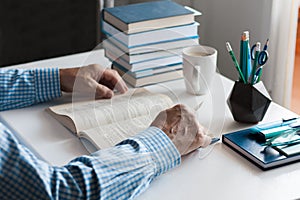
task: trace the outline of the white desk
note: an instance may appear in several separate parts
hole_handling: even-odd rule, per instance
[[[186,199],[190,200],[197,199],[268,199],[294,199],[300,197],[300,163],[298,163],[264,172],[245,159],[222,144],[218,143],[213,147],[202,149],[184,158],[181,166],[161,176],[152,183],[149,189],[137,199]],[[44,109],[49,106],[63,103],[71,100],[70,96],[66,95],[61,98],[54,101],[22,109],[1,112],[0,116],[18,132],[24,140],[28,143],[44,158],[53,165],[61,165],[65,164],[73,158],[87,153],[78,139],[74,136],[58,122],[45,112]],[[233,82],[221,76],[217,75],[211,93],[205,96],[193,96],[186,93],[183,80],[173,81],[147,87],[150,91],[165,93],[171,96],[175,102],[179,102],[184,103],[192,107],[203,101],[205,101],[197,113],[200,122],[210,129],[215,135],[219,135],[246,127],[247,126],[234,122],[230,112],[225,102],[230,91],[233,85]],[[108,60],[104,58],[102,50],[98,50],[92,53],[85,53],[45,60],[11,67],[44,67],[55,66],[62,67],[79,66],[94,63],[98,63],[106,66],[110,66]],[[263,121],[264,122],[278,120],[284,117],[295,117],[296,115],[288,110],[272,102]]]

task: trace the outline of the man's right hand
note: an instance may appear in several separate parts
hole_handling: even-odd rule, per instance
[[[204,127],[200,125],[192,111],[191,111],[184,105],[179,104],[169,109],[163,111],[159,113],[159,114],[152,123],[151,126],[155,126],[161,129],[172,141],[182,156],[187,154],[195,150],[200,147],[205,147],[209,145],[211,141],[211,137],[207,136]]]

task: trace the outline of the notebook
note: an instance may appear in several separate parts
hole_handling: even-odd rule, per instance
[[[236,152],[251,162],[255,165],[263,170],[267,170],[290,164],[296,162],[300,160],[300,147],[297,143],[292,149],[288,148],[291,153],[284,153],[282,149],[284,147],[272,147],[264,145],[266,141],[264,131],[269,129],[278,130],[278,127],[287,127],[294,128],[299,126],[300,119],[298,117],[297,119],[278,121],[270,123],[259,125],[246,129],[222,135],[222,142]],[[296,148],[299,151],[295,152]],[[270,132],[267,133],[270,134]]]

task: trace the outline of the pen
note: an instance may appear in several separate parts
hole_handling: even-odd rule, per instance
[[[260,51],[260,44],[261,46],[260,42],[257,42],[256,44],[255,51],[254,60],[251,76],[251,84],[253,85],[255,82],[255,77],[258,60],[258,58]]]
[[[229,42],[226,42],[226,46],[227,50],[229,53],[233,61],[235,66],[238,71],[240,77],[245,84],[247,83],[247,82],[243,74],[237,61],[233,51]]]
[[[254,76],[254,84],[258,83],[260,79],[260,77],[262,73],[262,66],[258,68]]]
[[[296,123],[298,120],[300,123],[300,117],[295,117],[293,118],[284,119],[277,121],[268,123],[259,125],[257,125],[257,127],[259,130],[259,131],[263,130],[267,130],[267,129],[279,127],[284,126],[290,125]]]
[[[295,139],[293,139],[293,136],[298,135],[298,134],[300,130],[299,128],[291,128],[293,129],[284,130],[278,133],[274,136],[267,140],[263,145],[274,146],[280,146],[289,145],[293,144],[298,143],[300,142],[300,139],[298,137]],[[283,140],[275,141],[279,139],[277,138],[291,139],[287,141],[281,141]]]
[[[300,144],[300,139],[296,139],[294,140],[283,142],[273,143],[268,146],[272,147],[283,146],[288,146],[293,145]]]
[[[211,141],[210,145],[214,144],[220,140],[220,138],[212,138]]]
[[[299,119],[300,119],[299,117],[293,117],[295,118],[283,119],[282,120],[282,124],[287,123],[293,122]]]
[[[202,102],[195,107],[194,106],[194,111],[198,111],[198,109],[202,106],[203,102],[202,100]]]
[[[263,66],[259,67],[259,69],[257,71],[255,76],[256,76],[255,80],[256,78],[255,83],[258,83],[260,80],[262,73]]]
[[[266,41],[265,45],[264,46],[263,50],[267,50],[267,49],[269,42],[269,37]]]
[[[215,137],[211,138],[211,143],[210,141],[209,145],[213,145],[219,141],[220,141],[220,138],[216,138]],[[197,149],[201,149],[204,147],[200,147]],[[208,146],[207,145],[207,147],[208,147]]]

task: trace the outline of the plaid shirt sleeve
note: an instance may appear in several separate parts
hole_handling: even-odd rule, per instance
[[[65,166],[59,167],[52,166],[36,158],[27,148],[20,144],[8,129],[0,123],[0,195],[1,199],[92,199],[133,199],[147,188],[154,178],[180,164],[180,155],[171,140],[159,129],[155,127],[150,127],[132,138],[126,140],[114,147],[107,149],[101,150],[89,156],[78,157]]]
[[[60,84],[59,73],[59,69],[55,68],[45,68],[41,69],[0,69],[0,111],[11,109],[24,107],[38,103],[47,101],[61,96]]]

